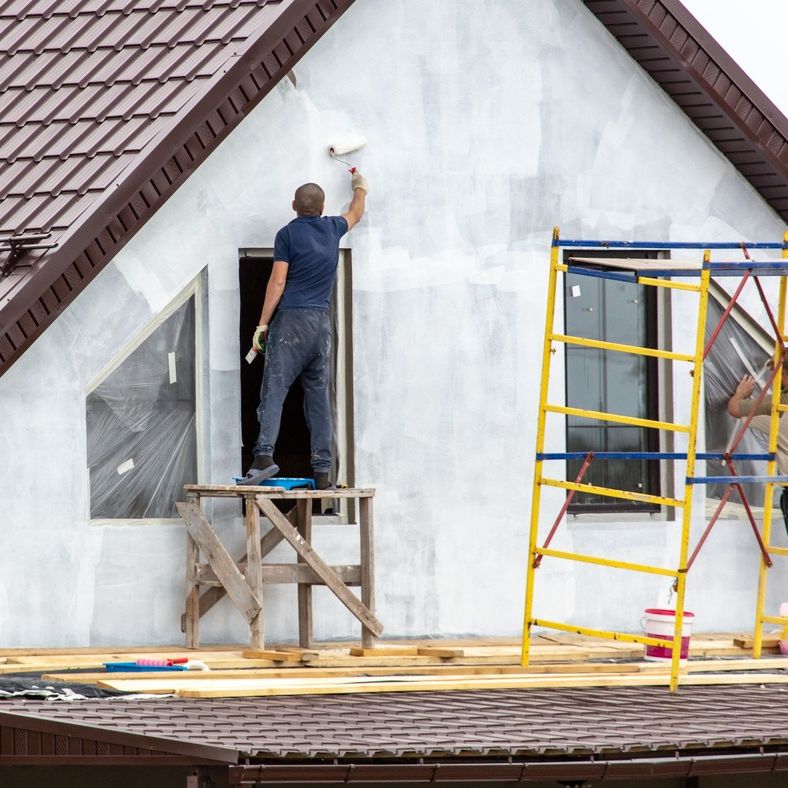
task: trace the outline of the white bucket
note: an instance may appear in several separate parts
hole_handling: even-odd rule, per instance
[[[672,641],[675,627],[675,610],[653,608],[645,609],[641,624],[646,636]],[[694,616],[692,612],[685,611],[683,615],[680,655],[681,662],[685,662],[688,656],[691,633]],[[655,661],[670,661],[672,657],[672,648],[668,646],[660,646],[645,644],[644,659]]]

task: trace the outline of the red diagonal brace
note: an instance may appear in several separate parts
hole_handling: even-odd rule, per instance
[[[570,490],[548,534],[542,547],[547,548],[551,541],[573,498],[575,494],[576,490]],[[594,457],[594,452],[588,452],[580,469],[577,475],[574,483],[579,484],[587,471]],[[538,568],[542,560],[543,556],[538,554],[535,558],[532,564],[533,568]]]
[[[687,572],[690,569],[728,500],[734,489],[738,492],[765,563],[771,568],[773,563],[763,542],[744,490],[741,484],[732,481],[728,486],[705,530],[687,563]],[[729,457],[725,457],[728,468],[733,478],[738,475],[733,462]]]
[[[738,286],[728,303],[715,328],[706,344],[704,350],[703,359],[705,360],[736,303],[739,296],[745,284],[751,273],[749,268],[742,277]]]

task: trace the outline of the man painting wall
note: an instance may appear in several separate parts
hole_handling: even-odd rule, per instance
[[[351,180],[353,195],[348,211],[339,216],[324,217],[325,195],[321,187],[313,183],[305,183],[296,190],[292,206],[298,216],[276,233],[273,269],[268,282],[259,322],[253,337],[253,346],[259,352],[265,352],[265,364],[258,413],[260,428],[254,451],[254,461],[239,484],[256,485],[276,475],[279,469],[274,460],[274,450],[279,431],[283,404],[290,387],[299,376],[304,390],[304,409],[311,442],[311,460],[317,489],[328,489],[331,485],[329,474],[333,459],[331,450],[333,431],[329,393],[330,366],[332,334],[329,307],[336,278],[340,239],[359,222],[364,212],[368,187],[366,179],[356,171]]]

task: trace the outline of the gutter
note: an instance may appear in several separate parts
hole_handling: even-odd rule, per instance
[[[295,764],[279,763],[229,766],[229,785],[259,785],[321,783],[328,784],[393,782],[408,783],[453,783],[463,781],[493,782],[598,781],[630,779],[683,778],[714,775],[788,772],[788,747],[779,751],[716,755],[681,755],[624,759],[599,759],[552,761],[517,761],[513,759],[479,762],[464,762],[460,759],[445,762],[379,763],[351,763]]]

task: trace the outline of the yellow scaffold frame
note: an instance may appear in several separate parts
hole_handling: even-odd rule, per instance
[[[771,546],[772,492],[775,484],[788,485],[788,477],[774,476],[779,414],[788,408],[780,404],[781,360],[785,351],[786,276],[788,265],[750,261],[747,249],[781,249],[783,258],[788,260],[788,231],[780,243],[741,244],[737,243],[678,243],[562,240],[556,226],[552,239],[540,389],[526,587],[522,649],[522,666],[528,665],[531,627],[540,627],[610,639],[663,647],[671,650],[670,691],[678,689],[687,572],[693,558],[688,558],[694,486],[718,477],[695,477],[698,424],[709,286],[712,272],[718,270],[721,275],[746,277],[758,270],[780,276],[776,342],[767,476],[745,478],[749,481],[760,481],[766,485],[753,654],[760,657],[764,623],[788,625],[788,618],[765,615],[767,570],[771,564],[770,555],[788,555],[788,549]],[[650,276],[648,271],[629,271],[634,282],[644,285],[699,293],[699,302],[693,354],[688,354],[571,336],[553,331],[559,273],[566,273],[570,268],[559,259],[560,250],[567,247],[589,248],[672,249],[703,249],[703,266],[696,264],[692,270],[671,269],[670,262]],[[543,477],[546,418],[548,413],[571,415],[602,421],[627,424],[687,434],[686,473],[683,498],[669,498]],[[548,402],[550,368],[555,342],[690,363],[692,380],[690,424],[679,424],[569,407]],[[589,628],[535,617],[533,613],[536,570],[544,556],[673,578],[675,591],[675,625],[672,639]],[[673,569],[551,549],[537,545],[540,518],[541,488],[547,486],[682,509],[680,545],[677,566]],[[741,263],[711,263],[711,249],[742,249],[747,259]],[[699,283],[673,281],[671,276],[695,277]]]

